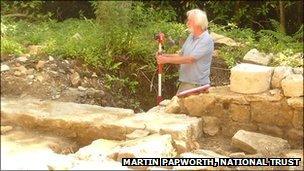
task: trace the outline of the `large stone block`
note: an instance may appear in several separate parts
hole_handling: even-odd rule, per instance
[[[179,102],[179,98],[176,96],[174,96],[166,106],[165,108],[165,112],[170,113],[180,113],[181,111]]]
[[[249,104],[249,102],[245,99],[245,95],[241,94],[231,91],[229,86],[220,86],[216,87],[211,87],[209,90],[209,95],[215,97],[216,101],[223,104],[235,103],[238,104]]]
[[[150,158],[154,157],[161,158],[163,157],[168,158],[176,157],[177,153],[174,147],[174,143],[171,135],[166,134],[166,135],[154,134],[152,135],[132,140],[122,141],[116,141],[110,140],[100,139],[93,141],[90,145],[80,148],[79,151],[72,155],[75,159],[85,161],[100,161],[98,162],[104,161],[110,159],[117,161],[121,161],[122,158]],[[144,169],[148,166],[139,168]]]
[[[296,129],[292,128],[288,130],[286,130],[285,135],[286,138],[288,138],[288,140],[294,148],[295,147],[303,147],[303,128],[299,129]]]
[[[292,68],[290,67],[283,66],[279,66],[274,68],[274,72],[271,80],[271,84],[273,88],[280,88],[281,86],[281,81],[287,76],[293,74]]]
[[[197,95],[192,95],[188,97],[180,99],[182,104],[186,109],[189,115],[194,116],[200,116],[205,115],[207,114],[207,110],[213,108],[215,101],[215,97],[211,94],[201,94]]]
[[[283,131],[282,129],[277,126],[273,125],[263,124],[258,124],[258,129],[260,133],[263,133],[278,137],[283,137],[284,132]]]
[[[260,93],[265,91],[269,89],[270,87],[271,76],[273,71],[273,68],[269,67],[251,64],[250,64],[243,63],[236,66],[231,69],[230,84],[230,90],[238,93],[250,94],[255,93]]]
[[[294,108],[303,108],[303,97],[295,97],[293,98],[288,98],[287,101],[288,105]]]
[[[273,89],[262,93],[254,94],[250,94],[244,95],[245,99],[249,102],[264,101],[268,101],[269,103],[269,101],[273,102],[282,100],[284,97],[284,96],[281,90],[279,89]]]
[[[303,75],[299,74],[292,74],[294,75],[290,75],[283,79],[281,83],[282,84],[282,88],[285,96],[292,97],[296,97],[303,96]]]
[[[301,109],[294,110],[294,113],[292,121],[293,126],[298,129],[303,129],[303,117],[304,113],[303,112],[303,108],[299,108]]]
[[[120,146],[121,141],[108,140],[104,139],[99,139],[92,142],[92,143],[87,146],[81,148],[74,154],[72,155],[76,158],[80,160],[93,160],[97,161],[106,158],[114,157],[112,155],[115,148],[119,148]]]
[[[293,112],[291,107],[288,106],[286,102],[283,101],[279,102],[270,102],[264,101],[266,102],[252,102],[251,105],[251,117],[253,121],[260,123],[281,126],[291,126],[291,121],[293,116]]]
[[[249,122],[250,120],[250,106],[246,105],[231,104],[230,107],[230,116],[233,121],[245,122]]]
[[[154,157],[159,158],[167,157],[171,158],[176,156],[176,152],[173,146],[173,140],[171,136],[167,134],[163,135],[154,134],[149,136],[132,140],[127,141],[120,144],[121,147],[114,151],[114,154],[115,152],[117,157],[115,160],[119,161],[123,158],[150,158]]]
[[[93,105],[81,104],[65,102],[45,101],[41,101],[37,99],[10,99],[1,98],[1,121],[9,122],[24,127],[58,134],[64,137],[75,139],[80,145],[86,145],[94,140],[102,138],[113,140],[125,140],[129,134],[136,130],[145,130],[151,133],[170,134],[174,140],[180,140],[186,143],[191,143],[199,138],[202,132],[202,123],[201,118],[191,117],[184,114],[171,114],[158,112],[154,114],[154,112],[134,114],[133,110],[97,106]]]
[[[229,121],[231,122],[224,123],[223,122],[221,126],[222,130],[222,133],[224,136],[231,137],[238,131],[240,130],[253,131],[257,131],[258,128],[257,125],[250,123],[244,123]]]
[[[268,154],[270,153],[288,149],[291,147],[288,143],[288,141],[277,137],[274,137],[266,135],[260,133],[252,132],[241,130],[239,130],[232,138],[232,146],[243,150],[246,152],[253,154],[257,153]]]

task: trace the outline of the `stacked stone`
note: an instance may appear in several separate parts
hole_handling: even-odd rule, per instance
[[[303,144],[302,137],[303,139],[303,72],[302,68],[294,68],[281,66],[279,67],[272,67],[254,64],[242,63],[231,69],[230,86],[218,87],[211,88],[208,94],[201,94],[179,99],[175,97],[166,105],[165,110],[168,113],[184,113],[192,116],[201,117],[203,122],[203,133],[207,136],[213,136],[219,133],[229,136],[233,136],[237,131],[241,129],[260,132],[287,139],[293,144]]]

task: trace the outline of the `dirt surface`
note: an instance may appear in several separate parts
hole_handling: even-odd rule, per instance
[[[18,61],[15,57],[7,58],[6,56],[4,63],[10,67],[10,71],[1,72],[1,95],[9,97],[23,97],[30,96],[42,99],[51,99],[61,101],[68,101],[80,103],[93,104],[104,106],[118,106],[110,93],[104,90],[103,81],[99,73],[93,69],[76,60],[67,60],[55,59],[51,61],[47,58],[40,59],[40,60],[30,57],[27,58],[27,61],[23,62]],[[75,78],[77,81],[72,82],[73,73],[77,73],[79,75],[79,79]],[[37,65],[41,61],[46,62],[41,68],[37,69]],[[21,68],[25,67],[25,69]]]
[[[139,74],[139,86],[137,94],[130,94],[130,98],[126,97],[123,99],[104,87],[104,73],[100,70],[89,67],[79,60],[67,60],[47,57],[42,57],[38,58],[25,56],[27,60],[23,61],[14,56],[6,56],[2,55],[1,62],[11,68],[7,71],[1,72],[1,95],[5,97],[25,97],[29,96],[41,99],[51,99],[61,101],[66,101],[89,104],[94,104],[102,106],[111,106],[116,107],[131,108],[129,99],[134,98],[140,102],[140,106],[134,110],[137,112],[146,111],[155,106],[156,104],[155,96],[156,96],[157,77],[154,78],[154,82],[152,90],[150,92],[150,83],[143,74]],[[212,62],[211,75],[211,86],[226,85],[229,83],[229,77],[230,73],[224,61],[216,56],[215,55]],[[164,80],[163,85],[163,93],[164,99],[169,99],[173,97],[177,90],[176,84],[178,80],[174,79]],[[40,62],[44,64],[42,66],[38,66]],[[177,66],[170,66],[171,69]]]
[[[37,148],[43,148],[50,149],[56,153],[61,154],[67,154],[76,152],[79,148],[80,147],[77,143],[66,138],[61,137],[44,132],[42,132],[30,130],[25,129],[18,126],[12,126],[13,129],[4,133],[2,131],[1,136],[1,141],[2,145],[9,149],[7,145],[9,145],[15,143],[20,144],[18,145],[25,146],[29,151],[32,147],[33,149]],[[18,150],[16,149],[14,150],[19,151],[26,151],[27,149]]]

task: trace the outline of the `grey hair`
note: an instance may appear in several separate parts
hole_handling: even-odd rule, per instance
[[[188,18],[193,15],[195,18],[194,17],[195,23],[195,24],[201,26],[202,29],[204,30],[208,28],[208,21],[206,12],[203,11],[199,9],[193,9],[187,12],[187,16]]]

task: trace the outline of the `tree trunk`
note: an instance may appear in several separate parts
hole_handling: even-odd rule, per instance
[[[303,22],[303,1],[298,1],[298,3],[296,4],[298,8],[298,13],[297,11],[298,19],[298,25],[300,26]]]
[[[279,1],[279,5],[280,17],[280,31],[284,33],[286,33],[285,24],[285,16],[284,5],[283,1]]]

